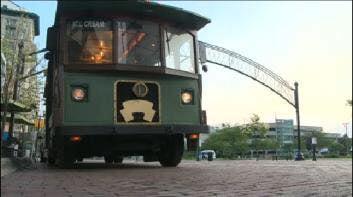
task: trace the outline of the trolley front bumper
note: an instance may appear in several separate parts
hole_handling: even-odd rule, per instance
[[[209,133],[209,127],[206,125],[116,125],[112,126],[65,126],[57,127],[56,133],[60,135],[119,135],[140,134],[176,134],[180,133],[184,134],[203,133]]]

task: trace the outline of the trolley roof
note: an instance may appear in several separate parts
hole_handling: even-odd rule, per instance
[[[106,14],[111,13],[119,13],[119,15],[127,15],[139,17],[145,17],[156,18],[160,19],[164,21],[171,22],[178,26],[180,26],[192,30],[199,30],[207,24],[211,22],[211,20],[196,13],[184,10],[184,9],[152,2],[140,1],[73,1],[65,1],[59,0],[58,2],[57,11],[55,19],[56,26],[59,22],[59,19],[63,14],[77,12],[98,13],[102,12]]]

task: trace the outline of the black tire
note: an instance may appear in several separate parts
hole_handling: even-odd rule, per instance
[[[57,164],[59,168],[73,168],[73,163],[74,165],[75,159],[74,154],[72,149],[71,149],[67,146],[62,146],[58,151],[57,159],[56,160],[56,164]]]
[[[47,158],[45,158],[41,156],[40,161],[40,163],[46,163],[47,162]]]
[[[48,156],[47,162],[49,163],[46,163],[50,166],[54,165],[55,163],[55,159],[56,161],[53,151],[49,151]]]
[[[106,155],[108,156],[104,156],[105,163],[108,164],[113,163],[114,159],[111,155]]]
[[[116,163],[121,164],[123,161],[123,157],[120,157],[118,156],[114,158],[114,163]]]
[[[40,162],[42,163],[46,163],[47,162],[47,158],[44,157],[44,153],[42,152],[40,152]]]
[[[162,145],[161,150],[159,153],[159,160],[160,164],[164,167],[176,167],[181,161],[184,149],[184,139],[183,135],[179,134],[177,135],[168,136],[165,142],[166,143]]]

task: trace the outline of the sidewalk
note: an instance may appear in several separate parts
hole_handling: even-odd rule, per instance
[[[17,170],[16,166],[13,163],[10,159],[11,158],[1,158],[1,177],[5,176],[6,175],[10,174]]]

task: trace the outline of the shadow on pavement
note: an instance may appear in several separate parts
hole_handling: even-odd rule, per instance
[[[159,163],[152,162],[154,163],[151,163],[129,162],[118,164],[107,164],[103,162],[105,161],[93,161],[95,162],[87,161],[83,161],[85,162],[81,162],[75,163],[71,169],[77,170],[86,169],[103,169],[101,170],[108,169],[155,169],[159,169],[164,168],[159,165]],[[49,169],[61,169],[56,166],[49,166],[51,167],[46,167]],[[47,165],[45,164],[44,164],[42,165]]]

